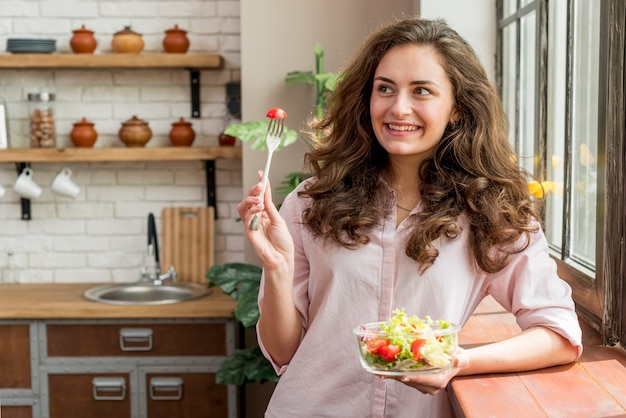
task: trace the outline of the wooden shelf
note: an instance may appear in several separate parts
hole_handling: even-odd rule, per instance
[[[184,68],[207,69],[220,69],[223,64],[222,56],[215,54],[169,54],[165,53],[159,54],[82,54],[64,53],[42,54],[7,54],[0,54],[0,68],[83,68],[137,68],[141,69],[152,68]]]
[[[160,147],[148,148],[138,147],[124,148],[20,148],[0,150],[0,162],[95,162],[123,162],[146,161],[181,161],[227,159],[241,159],[241,147]]]

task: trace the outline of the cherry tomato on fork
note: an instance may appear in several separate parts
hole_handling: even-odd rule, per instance
[[[286,113],[283,109],[279,108],[272,108],[267,112],[266,117],[273,119],[283,119],[287,117]]]

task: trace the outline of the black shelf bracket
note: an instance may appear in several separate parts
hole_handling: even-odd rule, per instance
[[[200,118],[200,71],[197,69],[191,68],[189,69],[190,77],[191,105],[191,118]]]
[[[31,203],[30,199],[25,198],[21,197],[21,220],[32,220],[31,211]],[[30,163],[21,162],[23,163],[16,163],[16,168],[18,176],[27,168],[30,167]]]
[[[206,188],[207,196],[207,206],[212,206],[214,209],[214,218],[217,219],[216,185],[215,174],[216,174],[215,167],[215,160],[206,160],[205,163]]]

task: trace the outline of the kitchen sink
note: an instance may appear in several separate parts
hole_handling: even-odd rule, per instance
[[[138,282],[127,284],[111,284],[103,285],[91,288],[84,292],[84,297],[90,300],[103,303],[122,305],[151,305],[176,303],[194,299],[208,295],[211,291],[207,286],[188,282],[178,282],[171,284],[162,284],[158,285],[151,282]]]

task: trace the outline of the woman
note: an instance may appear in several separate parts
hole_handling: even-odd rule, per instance
[[[527,191],[526,175],[514,161],[507,139],[507,122],[496,93],[472,48],[443,22],[415,18],[397,21],[370,34],[342,73],[342,79],[329,101],[326,115],[311,124],[312,148],[305,157],[315,175],[285,199],[279,214],[272,202],[271,192],[259,199],[260,185],[253,186],[238,207],[239,214],[248,224],[253,214],[263,210],[260,230],[245,232],[264,268],[259,304],[261,311],[258,332],[260,346],[282,376],[267,409],[266,417],[443,417],[452,415],[445,388],[454,375],[531,370],[574,361],[581,352],[581,334],[569,286],[559,278]],[[466,350],[458,350],[455,368],[436,374],[381,379],[361,369],[352,328],[364,323],[389,319],[394,308],[403,308],[410,314],[440,318],[463,325],[483,298],[489,294],[514,314],[523,332],[508,340]]]

